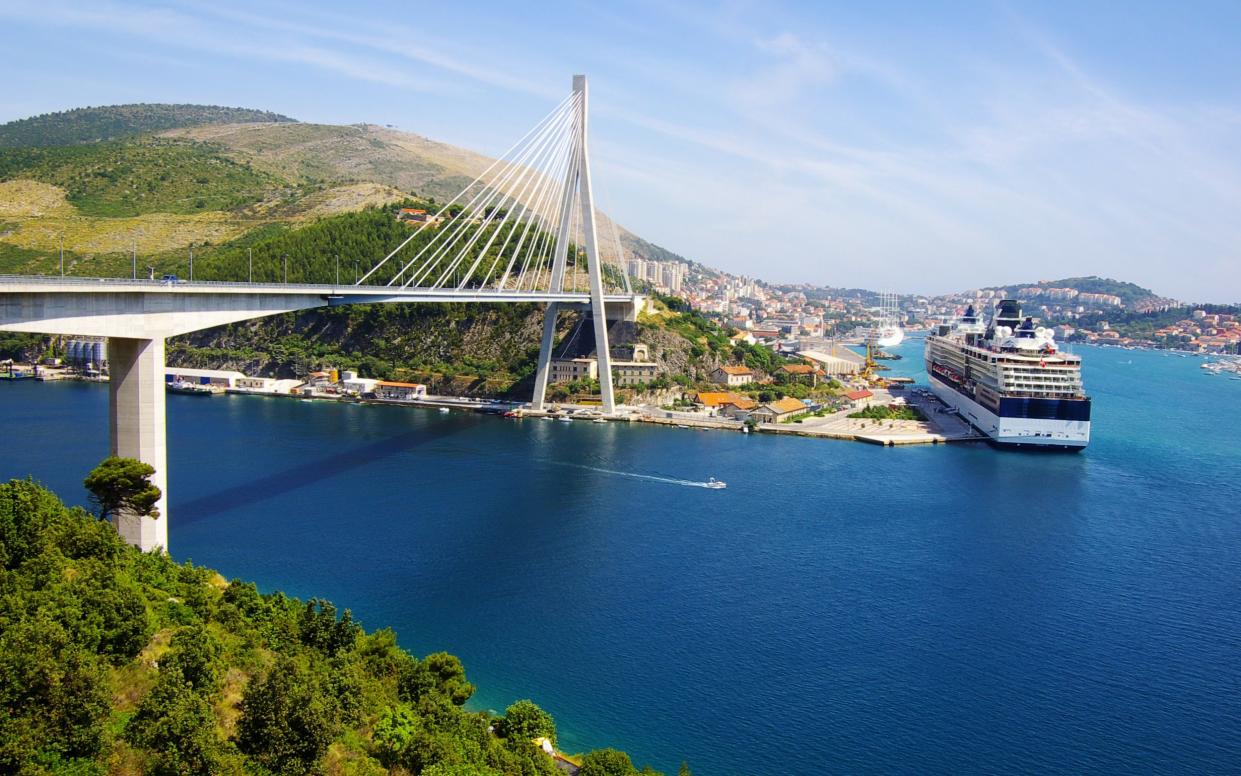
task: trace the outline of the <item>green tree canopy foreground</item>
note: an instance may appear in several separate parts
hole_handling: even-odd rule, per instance
[[[590,752],[582,758],[582,766],[578,772],[579,776],[658,776],[657,772],[647,767],[640,770],[636,768],[626,753],[613,749],[601,749]]]
[[[530,700],[518,700],[507,708],[500,729],[505,738],[529,740],[544,737],[555,743],[557,739],[555,723],[551,715]]]
[[[54,495],[30,480],[0,483],[0,773],[65,774],[143,773],[278,776],[318,773],[378,776],[384,773],[465,776],[559,776],[555,763],[530,740],[556,731],[550,716],[529,701],[514,702],[503,719],[463,707],[474,690],[458,658],[443,652],[419,659],[400,649],[391,630],[366,633],[348,614],[319,599],[307,604],[279,593],[261,594],[253,584],[226,580],[210,570],[135,549],[83,508],[67,508]],[[586,755],[585,776],[638,773],[624,754],[610,750]]]
[[[84,484],[90,495],[91,501],[98,507],[101,519],[106,519],[121,510],[141,516],[160,517],[155,506],[162,494],[159,488],[149,481],[156,470],[150,465],[132,458],[110,456],[102,461],[85,479]]]

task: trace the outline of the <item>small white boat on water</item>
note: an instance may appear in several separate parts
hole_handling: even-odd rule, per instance
[[[558,421],[563,422],[572,422],[573,419],[567,415],[562,415],[557,418]]]
[[[447,407],[440,407],[438,411],[442,414],[447,414],[451,412],[451,410]]]
[[[711,489],[723,489],[727,487],[727,484],[725,482],[717,480],[713,477],[712,477],[705,483],[705,487]]]

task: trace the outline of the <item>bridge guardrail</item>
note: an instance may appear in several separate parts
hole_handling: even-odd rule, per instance
[[[174,281],[143,278],[139,279],[73,276],[0,274],[0,284],[39,285],[66,285],[87,287],[110,286],[140,286],[151,289],[168,288],[241,288],[274,291],[286,290],[291,292],[339,295],[360,294],[390,294],[394,296],[419,295],[443,296],[451,300],[475,298],[483,300],[493,296],[518,297],[528,296],[532,299],[556,298],[561,301],[589,300],[588,292],[560,292],[556,294],[540,291],[521,291],[494,289],[405,288],[381,285],[265,283],[253,283],[237,281],[198,280],[192,281],[178,279]],[[627,294],[605,294],[606,300],[615,301],[634,298]]]

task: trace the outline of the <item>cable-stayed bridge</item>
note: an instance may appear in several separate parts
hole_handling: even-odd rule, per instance
[[[32,276],[0,276],[0,330],[109,337],[111,454],[140,459],[156,468],[152,480],[163,491],[157,520],[121,514],[116,527],[127,540],[145,550],[168,547],[168,489],[165,426],[165,340],[172,336],[244,320],[317,307],[366,303],[538,303],[546,306],[533,403],[541,409],[546,391],[557,316],[562,310],[587,309],[593,318],[603,410],[609,415],[615,411],[607,327],[608,318],[633,318],[642,302],[629,283],[614,222],[601,243],[592,182],[588,141],[588,89],[585,76],[574,76],[572,93],[488,168],[435,213],[412,213],[411,233],[352,284],[329,283],[309,284],[197,281],[190,279],[142,280],[130,279]]]

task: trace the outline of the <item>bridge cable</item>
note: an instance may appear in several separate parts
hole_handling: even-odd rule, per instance
[[[576,102],[578,96],[574,94],[566,98],[490,165],[477,178],[451,199],[438,211],[433,219],[429,219],[424,223],[399,245],[359,279],[354,284],[361,285],[376,272],[381,268],[429,225],[439,220],[450,207],[481,179],[491,172],[496,166],[501,164],[505,158],[524,143],[530,137],[542,129],[544,124],[551,121],[563,111],[567,106]]]
[[[549,122],[539,133],[533,143],[523,148],[517,156],[506,162],[497,184],[483,183],[480,178],[470,185],[480,184],[480,190],[454,219],[449,229],[435,235],[422,250],[406,263],[389,284],[393,284],[421,259],[426,252],[437,245],[441,237],[446,238],[437,248],[426,263],[412,273],[409,280],[403,283],[401,287],[408,287],[425,279],[438,264],[440,260],[468,230],[466,224],[471,218],[470,214],[479,209],[486,210],[502,191],[498,186],[504,185],[518,169],[525,171],[524,166],[532,153],[536,151],[548,137],[554,137],[559,130],[559,125],[568,113],[562,111],[553,122]],[[497,211],[493,209],[486,219],[484,226],[491,221]],[[451,239],[446,239],[451,233]]]
[[[482,223],[474,231],[470,238],[459,250],[448,266],[430,287],[439,289],[471,252],[472,248],[485,233],[498,214],[503,210],[503,215],[492,231],[493,237],[513,212],[514,207],[504,208],[505,200],[511,200],[515,205],[517,201],[511,190],[524,191],[526,178],[540,174],[535,171],[546,151],[555,147],[555,143],[560,138],[554,133],[550,133],[530,148],[528,158],[508,171],[502,179],[493,184],[493,190],[481,207],[487,215]],[[481,258],[481,254],[465,277],[465,283]]]
[[[536,200],[535,211],[535,218],[529,219],[507,264],[503,275],[498,285],[501,290],[505,287],[518,257],[522,256],[522,249],[530,235],[531,228],[537,224],[540,228],[535,229],[535,238],[531,242],[532,249],[540,237],[559,221],[559,208],[554,211],[550,209],[563,198],[565,189],[570,184],[565,180],[573,161],[573,153],[576,146],[575,140],[579,123],[576,113],[560,157],[546,180],[546,184]],[[517,284],[520,288],[520,279],[524,277],[524,271],[528,261],[528,252]]]

